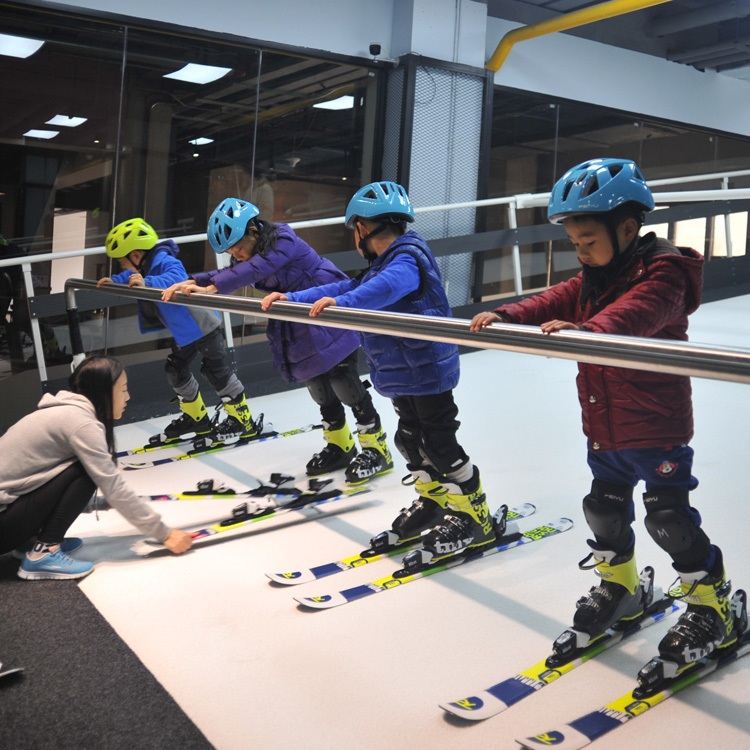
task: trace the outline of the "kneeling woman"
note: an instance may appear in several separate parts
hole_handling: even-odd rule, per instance
[[[126,372],[118,361],[108,357],[95,356],[84,360],[70,378],[71,391],[61,390],[56,395],[44,394],[37,410],[21,419],[0,438],[0,554],[18,549],[26,551],[17,575],[28,580],[81,578],[92,571],[94,563],[71,559],[68,554],[82,545],[81,539],[65,538],[65,533],[86,506],[97,487],[109,503],[144,534],[159,540],[173,553],[181,554],[192,546],[190,533],[167,527],[156,512],[126,485],[119,473],[115,456],[113,422],[121,417],[129,398]]]

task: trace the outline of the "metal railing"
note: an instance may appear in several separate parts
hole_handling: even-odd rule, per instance
[[[654,193],[657,204],[717,200],[745,200],[750,198],[750,189],[728,189],[729,179],[750,176],[750,170],[728,171],[653,180],[648,184],[658,187],[666,185],[720,180],[723,186],[722,190],[684,191]],[[458,209],[506,206],[508,227],[515,230],[518,226],[517,210],[547,205],[549,193],[523,194],[449,204],[443,204],[414,208],[417,214]],[[0,259],[0,268],[21,265],[27,299],[34,298],[34,289],[31,264],[68,258],[101,255],[106,251],[103,245],[79,250],[45,253],[19,257]],[[31,315],[31,330],[38,370],[42,382],[47,381],[47,370],[43,352],[41,332],[38,317]],[[516,295],[524,294],[520,247],[517,242],[511,245],[514,291]],[[343,224],[344,216],[292,222],[288,225],[294,229],[302,229]],[[206,240],[206,233],[199,233],[170,238],[177,244],[183,244]],[[728,214],[725,218],[725,231],[728,257],[731,257],[731,231]],[[225,314],[225,331],[229,348],[233,346],[232,333],[228,318]],[[217,256],[217,262],[220,266],[223,256]]]
[[[572,360],[586,363],[745,383],[750,383],[750,349],[709,346],[684,342],[574,331],[563,331],[550,335],[542,333],[539,327],[496,323],[477,333],[469,331],[469,320],[346,308],[327,308],[315,319],[309,317],[310,304],[278,302],[267,312],[262,310],[260,299],[218,295],[187,295],[177,293],[168,304],[208,308],[293,322],[448,343],[482,349],[493,349]],[[75,363],[84,357],[78,321],[75,292],[79,289],[97,289],[96,282],[82,279],[69,279],[65,285],[66,303]],[[106,292],[138,300],[161,301],[161,290],[108,285]]]

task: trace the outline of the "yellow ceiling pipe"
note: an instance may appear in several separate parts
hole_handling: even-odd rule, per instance
[[[486,69],[497,72],[505,61],[513,46],[518,42],[542,36],[550,33],[563,31],[669,2],[673,0],[610,0],[599,4],[575,11],[535,24],[514,29],[503,36],[492,55],[485,65]]]

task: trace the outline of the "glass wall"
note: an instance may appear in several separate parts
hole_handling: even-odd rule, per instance
[[[0,75],[3,81],[4,113],[0,124],[0,258],[101,246],[110,226],[132,216],[144,216],[163,238],[204,233],[208,214],[222,198],[234,195],[257,203],[264,218],[278,222],[341,215],[354,186],[371,178],[373,117],[365,114],[376,105],[377,77],[371,68],[142,28],[0,4],[3,20],[0,39]],[[135,362],[159,358],[169,342],[166,333],[140,335],[133,305],[86,312],[82,331],[87,351],[104,349]],[[29,311],[20,267],[0,268],[0,379],[35,367]],[[97,278],[117,271],[101,254],[31,265],[35,296],[59,292],[69,276]],[[49,380],[66,374],[71,351],[64,316],[52,315],[44,305],[39,315]],[[343,226],[300,232],[322,253],[351,249]],[[215,267],[218,260],[205,241],[181,244],[181,258],[189,272]],[[240,318],[234,333],[262,333],[262,319],[249,328]]]
[[[687,175],[750,169],[750,140],[647,119],[642,117],[585,103],[553,99],[544,95],[494,87],[491,153],[487,193],[489,197],[548,192],[554,182],[567,168],[587,159],[599,156],[631,158],[638,162],[649,180]],[[524,290],[542,287],[576,273],[578,268],[574,253],[563,241],[542,241],[521,248]],[[722,216],[667,222],[658,230],[679,244],[689,245],[712,256],[727,256],[725,221]],[[509,248],[486,255],[483,292],[488,296],[513,293],[514,287]],[[730,221],[731,253],[736,256],[745,254],[747,242],[747,210],[732,214]],[[546,224],[546,210],[539,208],[519,211],[518,226]],[[505,211],[490,208],[486,215],[487,229],[508,228]],[[717,189],[722,187],[721,181],[673,185],[660,189],[678,190]],[[750,187],[750,177],[731,179],[730,187]]]

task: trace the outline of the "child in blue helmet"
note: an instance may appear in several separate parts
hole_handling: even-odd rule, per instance
[[[359,336],[353,332],[274,320],[269,320],[266,330],[276,368],[287,381],[304,383],[313,399],[320,406],[326,444],[307,464],[307,474],[313,476],[344,469],[348,483],[359,483],[391,470],[393,465],[380,420],[369,394],[357,371],[357,355],[360,344]],[[216,253],[228,252],[234,261],[231,267],[192,275],[192,280],[174,285],[163,293],[164,300],[169,300],[174,292],[214,294],[227,294],[249,285],[264,291],[299,290],[346,279],[346,275],[328,260],[320,256],[288,226],[260,220],[257,206],[237,198],[227,198],[219,204],[208,220],[208,240]],[[344,403],[351,408],[355,416],[361,453],[357,453],[353,436],[346,422]]]
[[[173,336],[172,351],[165,364],[167,380],[178,397],[181,415],[168,424],[163,432],[151,439],[150,445],[169,445],[191,437],[211,434],[215,439],[225,441],[256,436],[258,432],[247,403],[244,387],[238,378],[223,335],[218,314],[204,309],[140,302],[138,306],[140,329],[144,331],[166,327]],[[122,271],[110,277],[100,278],[98,286],[113,283],[152,288],[163,289],[187,278],[186,270],[178,258],[179,248],[171,239],[160,240],[156,232],[144,219],[137,217],[122,222],[111,229],[106,237],[105,248],[108,256],[119,261]],[[216,425],[210,419],[197,381],[190,369],[190,363],[199,355],[202,361],[201,369],[216,391],[227,417]],[[146,311],[152,311],[151,320],[147,320]]]
[[[680,594],[689,607],[658,646],[665,673],[677,672],[716,648],[726,647],[737,640],[729,607],[730,584],[725,575],[721,550],[712,544],[702,528],[699,513],[689,504],[689,494],[699,483],[692,473],[693,451],[688,444],[694,431],[689,377],[580,363],[578,384],[584,431],[588,439],[588,462],[594,477],[590,493],[583,499],[583,511],[595,540],[589,540],[590,554],[580,565],[583,569],[594,567],[602,582],[578,602],[573,628],[556,641],[556,649],[565,654],[569,648],[586,645],[616,623],[639,618],[648,602],[648,594],[639,578],[634,555],[635,537],[631,527],[634,520],[633,489],[640,479],[645,482],[646,527],[653,540],[671,556],[680,581]],[[651,233],[639,236],[645,213],[654,209],[654,199],[637,164],[625,159],[596,159],[574,166],[553,186],[548,208],[549,221],[563,225],[583,267],[578,275],[522,302],[505,305],[475,317],[470,328],[476,331],[496,321],[539,325],[547,334],[566,329],[680,340],[687,340],[688,315],[700,305],[703,258],[691,248],[679,248]]]
[[[472,548],[487,545],[495,540],[494,528],[478,472],[456,438],[458,411],[451,392],[459,380],[459,359],[456,345],[364,333],[363,340],[375,390],[392,400],[400,421],[394,442],[405,458],[419,497],[393,521],[392,530],[372,540],[375,547],[416,540],[427,528],[420,563],[434,562]],[[406,223],[414,221],[414,212],[404,187],[392,182],[375,182],[358,189],[346,208],[346,226],[353,230],[355,247],[370,265],[359,277],[297,292],[269,294],[261,303],[266,310],[277,300],[314,303],[309,315],[316,318],[327,306],[338,306],[442,316],[451,315],[437,264],[425,240],[413,230],[406,231]]]

